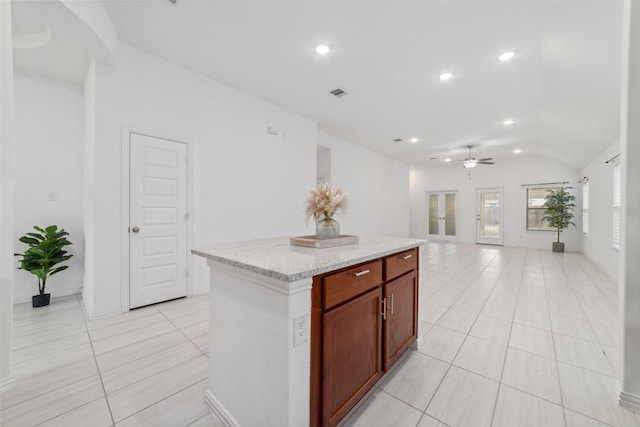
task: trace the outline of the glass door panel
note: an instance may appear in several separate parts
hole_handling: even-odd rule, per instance
[[[445,193],[444,210],[445,234],[447,236],[456,236],[456,216],[455,212],[456,206],[456,193]]]
[[[428,234],[431,236],[437,236],[440,234],[439,227],[440,218],[439,213],[439,194],[429,194],[429,220],[428,222],[429,226],[429,230]]]

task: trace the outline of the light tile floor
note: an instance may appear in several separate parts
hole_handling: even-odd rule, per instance
[[[422,290],[420,307],[425,334],[423,344],[415,351],[409,351],[343,422],[344,426],[382,427],[395,426],[426,427],[449,426],[607,426],[640,427],[638,417],[616,405],[614,393],[617,364],[617,285],[579,253],[556,254],[537,250],[430,242],[426,249],[427,288]],[[78,296],[54,299],[47,308],[32,309],[28,303],[14,307],[13,368],[17,387],[0,395],[0,423],[3,427],[54,426],[93,426],[216,427],[222,425],[209,413],[202,397],[207,387],[208,321],[208,296],[201,296],[168,302],[103,319],[87,320]]]

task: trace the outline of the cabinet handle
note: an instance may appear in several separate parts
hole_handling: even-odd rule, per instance
[[[412,258],[412,254],[408,254],[410,255],[406,255],[401,258],[404,260],[406,260]]]
[[[386,320],[386,310],[387,312],[386,298],[383,298],[379,300],[382,305],[382,312],[378,313],[382,316],[383,320]]]
[[[390,299],[390,302],[388,310],[390,311],[393,316],[394,312],[394,294],[392,293],[391,295],[386,298]]]
[[[364,271],[360,271],[355,273],[354,274],[355,277],[359,277],[367,274],[370,273],[370,270],[362,270]]]

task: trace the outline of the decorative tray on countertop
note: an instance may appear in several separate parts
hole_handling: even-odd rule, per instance
[[[290,245],[316,248],[320,249],[359,243],[359,237],[350,235],[341,235],[337,238],[320,240],[314,235],[304,236],[290,238]]]

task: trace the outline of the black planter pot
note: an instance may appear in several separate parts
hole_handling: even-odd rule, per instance
[[[564,243],[562,242],[553,242],[552,245],[552,252],[564,252]]]
[[[49,293],[45,293],[45,294],[32,296],[32,307],[40,307],[49,305],[50,301],[50,295]]]

